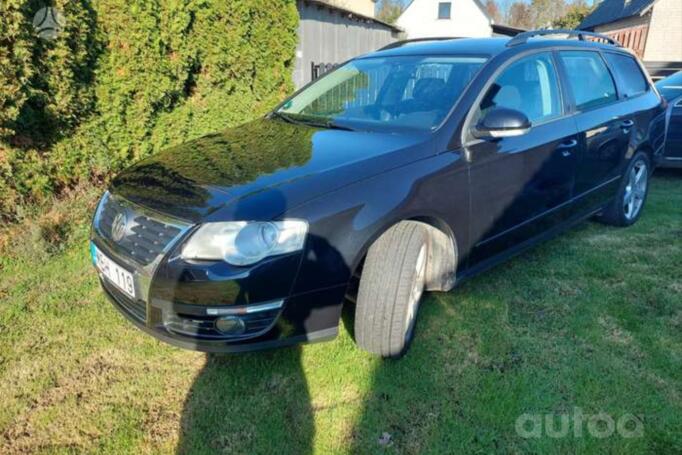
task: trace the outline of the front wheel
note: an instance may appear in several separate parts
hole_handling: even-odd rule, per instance
[[[397,358],[402,356],[407,350],[413,337],[418,308],[425,286],[427,263],[429,255],[428,231],[420,222],[404,221],[386,231],[369,249],[364,265],[358,291],[355,321],[355,335],[357,344],[363,349],[383,357]]]
[[[651,171],[651,165],[648,156],[642,152],[638,152],[631,160],[620,186],[616,198],[607,208],[604,212],[600,220],[608,224],[616,226],[629,226],[635,223],[641,216],[649,191],[649,178]]]

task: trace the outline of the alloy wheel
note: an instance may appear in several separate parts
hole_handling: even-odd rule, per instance
[[[625,189],[623,201],[623,208],[626,219],[631,220],[635,219],[641,211],[646,194],[648,181],[648,166],[644,160],[638,160],[631,169]]]

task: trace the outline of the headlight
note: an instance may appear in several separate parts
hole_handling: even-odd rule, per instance
[[[230,222],[208,223],[200,227],[192,236],[182,250],[183,259],[204,260],[223,260],[231,264],[240,266],[253,264],[267,257],[297,251],[303,248],[304,243],[308,228],[307,222],[300,220],[288,220],[275,222]]]

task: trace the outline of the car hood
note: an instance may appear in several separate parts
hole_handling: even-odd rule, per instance
[[[258,209],[253,213],[237,213],[232,215],[252,219],[274,217],[301,203],[354,182],[421,158],[432,152],[428,146],[423,146],[430,136],[426,133],[380,133],[323,129],[266,118],[218,133],[212,134],[166,150],[138,163],[120,174],[112,181],[111,192],[138,204],[157,211],[193,222],[209,220],[218,209],[251,197],[259,197]],[[277,204],[269,203],[267,195],[276,193]]]

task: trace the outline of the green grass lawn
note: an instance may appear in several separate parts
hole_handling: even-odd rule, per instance
[[[668,172],[657,175],[643,219],[631,229],[616,229],[589,222],[447,293],[426,295],[411,352],[400,361],[382,361],[357,350],[346,330],[333,342],[245,355],[210,356],[169,347],[134,329],[102,296],[88,258],[88,221],[74,222],[67,233],[27,224],[9,239],[0,263],[0,453],[32,452],[45,453],[99,452],[120,453],[415,453],[682,453],[682,172]],[[525,414],[574,418],[577,409],[587,417],[604,412],[616,421],[630,415],[644,432],[636,437],[594,437],[584,428],[582,434],[552,438],[544,428],[539,437],[523,438],[514,429],[519,416]],[[60,204],[57,220],[88,220],[93,195]],[[48,242],[52,234],[68,239],[61,245]]]

